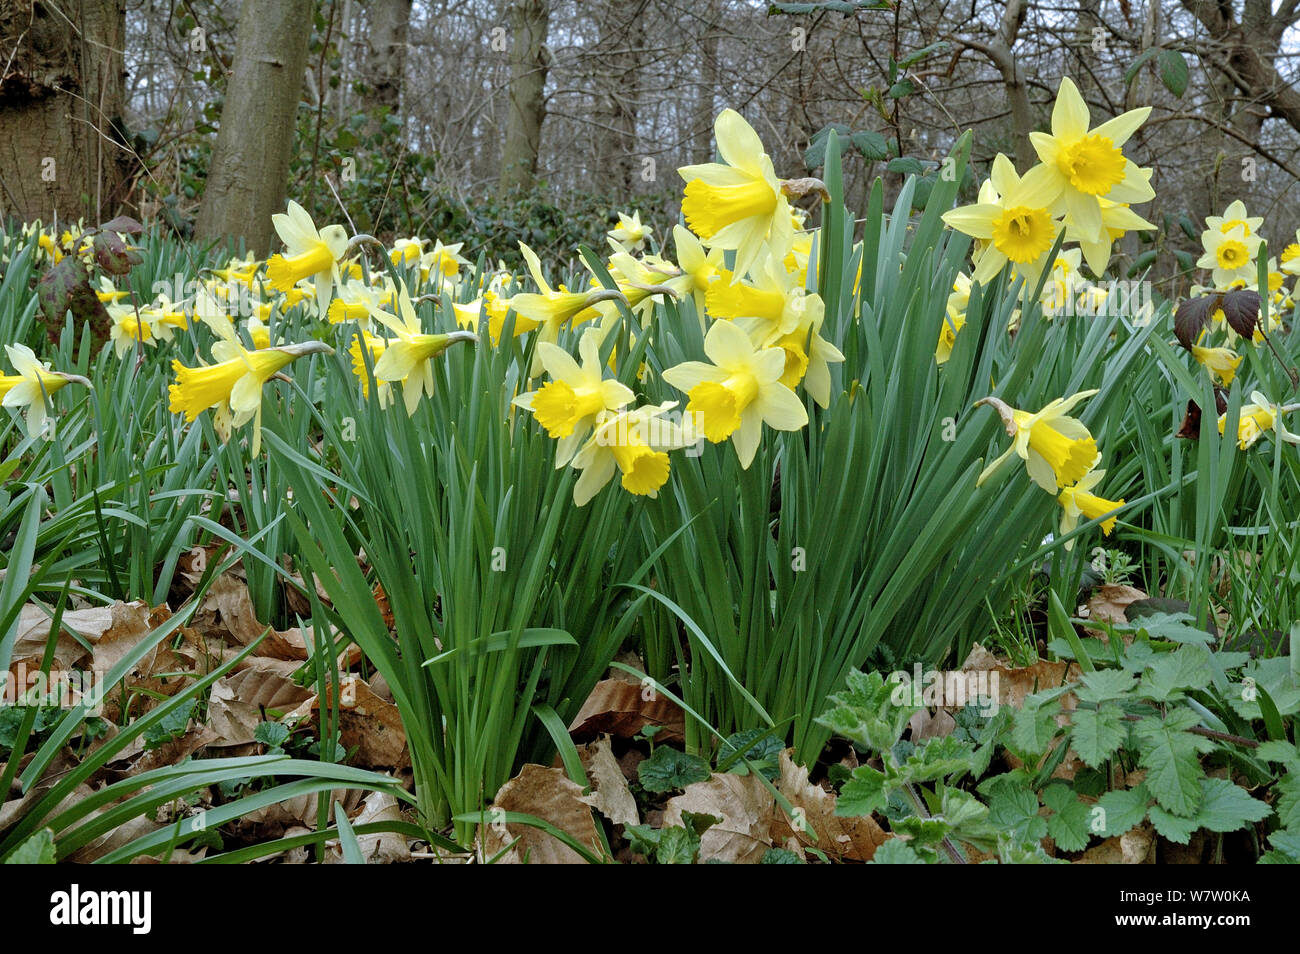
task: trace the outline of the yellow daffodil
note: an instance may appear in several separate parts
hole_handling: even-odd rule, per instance
[[[530,322],[532,328],[539,328],[538,342],[556,343],[560,328],[568,321],[575,326],[599,317],[601,313],[593,306],[599,302],[608,300],[619,295],[605,289],[582,292],[569,292],[562,284],[554,290],[545,279],[538,257],[528,246],[521,242],[519,246],[530,272],[541,292],[515,294],[509,303],[516,313],[516,336],[520,333],[520,319]],[[542,368],[540,357],[535,357],[529,376],[538,376]]]
[[[105,304],[113,304],[130,295],[130,290],[117,290],[109,276],[105,275],[99,277],[98,288],[96,295],[99,301]]]
[[[1156,226],[1135,213],[1127,204],[1101,198],[1098,202],[1103,227],[1100,233],[1091,237],[1076,225],[1068,209],[1063,220],[1066,230],[1066,241],[1078,242],[1084,258],[1094,275],[1101,276],[1105,271],[1111,258],[1113,243],[1130,231],[1141,231],[1154,230]]]
[[[422,257],[424,246],[428,240],[416,237],[395,239],[389,254],[390,261],[396,266],[415,263]]]
[[[1225,386],[1231,385],[1243,357],[1228,348],[1218,347],[1203,347],[1199,345],[1193,345],[1192,354],[1196,361],[1206,368],[1213,378]]]
[[[273,226],[286,247],[286,254],[273,255],[267,265],[267,282],[272,289],[288,293],[300,281],[310,278],[314,285],[316,301],[321,315],[326,314],[333,286],[339,279],[339,261],[346,251],[348,243],[347,233],[341,225],[329,225],[318,231],[310,215],[295,201],[289,200],[286,213],[272,215]]]
[[[129,306],[111,304],[106,308],[113,323],[110,330],[110,339],[114,347],[116,357],[120,360],[137,345],[153,347],[157,341],[151,320],[133,307]]]
[[[1237,225],[1225,232],[1217,229],[1206,230],[1202,235],[1204,253],[1197,263],[1197,267],[1211,269],[1215,288],[1227,288],[1235,281],[1250,283],[1258,278],[1255,263],[1261,241],[1259,237],[1246,234],[1245,225]]]
[[[715,128],[718,150],[725,162],[683,166],[677,170],[685,183],[682,211],[687,225],[709,248],[732,249],[736,251],[735,275],[744,276],[769,245],[783,258],[792,243],[793,230],[789,204],[774,171],[772,161],[752,127],[735,110],[725,109],[716,119]]]
[[[1279,406],[1267,398],[1262,392],[1253,391],[1250,396],[1250,402],[1241,406],[1239,414],[1238,433],[1238,447],[1243,450],[1252,447],[1267,430],[1273,430],[1279,439],[1294,444],[1300,444],[1300,436],[1289,431],[1283,423],[1283,416],[1299,407],[1300,405]],[[1227,414],[1219,416],[1217,423],[1219,434],[1224,434]]]
[[[680,275],[666,282],[678,293],[679,297],[689,294],[693,297],[701,328],[705,328],[706,298],[707,290],[712,283],[718,280],[725,270],[724,250],[720,248],[706,250],[695,236],[683,226],[677,225],[672,229]]]
[[[635,400],[633,392],[616,380],[604,378],[598,350],[603,336],[599,328],[591,328],[584,333],[579,342],[580,365],[563,348],[544,342],[537,346],[544,368],[551,379],[538,389],[516,397],[512,403],[531,411],[550,436],[557,440],[556,468],[569,464],[578,449],[594,428],[599,415],[620,409]]]
[[[785,372],[786,356],[781,348],[755,349],[748,335],[732,321],[718,321],[711,326],[704,340],[704,349],[712,364],[690,360],[664,371],[663,379],[690,396],[687,410],[694,413],[696,424],[710,442],[717,443],[731,437],[743,469],[749,468],[760,442],[763,422],[777,430],[796,431],[807,424],[807,412],[798,397],[779,381]]]
[[[618,213],[619,224],[607,233],[612,240],[633,251],[641,251],[645,246],[653,232],[653,227],[641,223],[639,211],[635,211],[631,217],[623,213]]]
[[[220,336],[210,349],[217,364],[191,368],[174,359],[172,365],[177,380],[169,387],[169,410],[182,414],[191,423],[205,409],[214,408],[213,425],[224,444],[233,429],[253,419],[254,428],[251,452],[256,457],[260,452],[260,434],[262,390],[264,383],[298,357],[314,353],[332,354],[333,350],[323,342],[311,341],[261,350],[249,350],[241,342],[227,318],[213,314],[203,318]]]
[[[1218,231],[1226,234],[1236,228],[1240,227],[1246,237],[1255,236],[1263,223],[1263,217],[1249,217],[1245,204],[1240,200],[1233,200],[1225,210],[1222,216],[1206,216],[1207,231]]]
[[[1099,199],[1106,198],[1118,203],[1142,203],[1154,198],[1149,170],[1143,170],[1124,155],[1122,148],[1151,113],[1150,107],[1143,107],[1126,112],[1092,129],[1089,110],[1073,81],[1064,76],[1059,88],[1051,119],[1051,133],[1030,132],[1030,139],[1048,176],[1055,211],[1068,215],[1080,235],[1087,241],[1099,241],[1104,230]]]
[[[768,325],[763,319],[737,318],[732,321],[745,330],[756,347],[778,347],[785,353],[785,367],[779,382],[792,390],[801,384],[819,406],[825,408],[829,407],[831,382],[829,365],[844,362],[844,356],[833,344],[821,337],[820,332],[824,322],[824,308],[818,296],[810,295],[803,317],[791,332],[774,336],[770,334]]]
[[[1107,536],[1113,532],[1117,517],[1113,512],[1125,505],[1125,500],[1111,501],[1096,495],[1091,492],[1105,476],[1105,470],[1093,470],[1072,485],[1061,490],[1058,499],[1063,509],[1060,527],[1061,535],[1072,533],[1082,518],[1090,521],[1108,515],[1100,524],[1103,534]],[[1069,540],[1064,544],[1067,550],[1073,549],[1074,540]]]
[[[1287,245],[1280,255],[1281,271],[1290,275],[1300,275],[1300,230],[1297,230],[1296,237],[1297,241]]]
[[[711,317],[732,319],[743,318],[754,319],[760,331],[753,335],[755,342],[766,345],[804,325],[825,309],[819,295],[807,293],[795,274],[788,271],[779,257],[771,254],[755,262],[749,281],[736,281],[723,270],[721,280],[711,283],[706,292],[706,305]]]
[[[454,243],[446,246],[439,240],[435,240],[434,248],[421,258],[421,279],[432,282],[437,290],[443,287],[453,288],[457,285],[461,267],[472,267],[472,263],[459,254],[465,243]]]
[[[998,154],[993,161],[990,175],[991,189],[981,190],[980,201],[945,212],[942,219],[952,228],[986,243],[979,255],[972,279],[986,285],[1010,260],[1020,272],[1035,281],[1046,263],[1046,257],[1058,237],[1058,224],[1048,209],[1053,197],[1050,175],[1044,165],[1035,166],[1022,179],[1006,155]]]
[[[32,438],[53,439],[53,427],[47,416],[46,398],[70,383],[77,383],[90,388],[90,381],[83,377],[51,370],[48,363],[40,361],[30,347],[23,344],[5,345],[6,355],[17,374],[0,376],[0,405],[9,408],[26,407],[27,434]]]
[[[935,355],[937,364],[942,365],[950,359],[957,332],[963,327],[966,321],[966,311],[969,306],[972,284],[970,277],[960,272],[955,279],[952,292],[948,296],[945,311],[945,319],[941,327]]]
[[[654,498],[669,477],[670,463],[667,452],[691,445],[698,440],[689,421],[682,426],[662,418],[676,406],[676,402],[666,402],[660,405],[650,405],[624,412],[600,412],[591,436],[574,455],[572,463],[581,473],[574,486],[573,497],[575,505],[584,506],[606,485],[616,472],[621,474],[620,484],[630,493]]]
[[[349,351],[353,371],[361,384],[363,397],[370,398],[370,376],[367,372],[367,358],[362,350],[363,346],[369,354],[369,361],[373,374],[373,367],[385,351],[388,343],[386,339],[372,334],[364,329],[360,329],[353,335]],[[390,382],[377,380],[377,398],[381,408],[387,408],[392,402],[392,386]]]
[[[373,288],[358,280],[353,279],[339,285],[338,295],[330,304],[327,310],[327,319],[332,325],[351,320],[367,323],[373,311],[394,307],[394,289],[386,283],[382,288]]]
[[[1055,495],[1062,489],[1082,479],[1093,467],[1099,456],[1096,443],[1086,427],[1078,420],[1065,414],[1078,403],[1096,394],[1097,390],[1087,390],[1063,399],[1055,399],[1038,412],[1033,413],[1011,408],[998,398],[990,397],[978,401],[975,406],[986,404],[997,410],[1013,443],[1005,452],[987,466],[976,482],[979,487],[1013,452],[1025,461],[1029,477],[1043,489]]]
[[[403,397],[408,415],[414,415],[422,394],[433,395],[435,384],[431,361],[454,344],[462,341],[477,342],[477,334],[462,330],[440,334],[432,334],[423,332],[415,309],[404,285],[398,285],[398,317],[379,309],[372,311],[372,316],[396,335],[396,339],[389,342],[374,367],[374,375],[377,381],[403,381]]]

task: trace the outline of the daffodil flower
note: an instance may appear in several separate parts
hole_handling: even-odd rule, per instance
[[[316,353],[332,354],[333,350],[323,342],[313,341],[260,350],[250,350],[244,347],[227,318],[213,314],[203,318],[220,336],[210,350],[217,364],[191,368],[174,359],[172,365],[177,380],[169,387],[169,409],[174,413],[184,414],[187,422],[193,422],[205,409],[214,408],[213,424],[222,442],[228,441],[232,429],[253,419],[254,429],[251,450],[253,456],[260,454],[260,436],[262,388],[265,382],[298,357]]]
[[[413,416],[423,394],[433,396],[435,385],[431,361],[459,341],[477,342],[477,334],[462,330],[441,334],[424,333],[405,285],[400,284],[397,297],[399,317],[378,309],[372,311],[372,316],[396,335],[396,340],[389,342],[374,367],[374,375],[377,381],[403,381],[403,397],[408,416]]]
[[[1241,406],[1239,413],[1238,434],[1238,448],[1244,450],[1252,447],[1266,431],[1272,429],[1280,440],[1294,444],[1300,444],[1300,435],[1290,432],[1283,423],[1283,416],[1297,409],[1300,405],[1279,406],[1259,391],[1253,391],[1250,396],[1250,402]],[[1217,423],[1220,435],[1225,432],[1227,414],[1219,415]]]
[[[579,341],[580,365],[563,348],[547,343],[539,343],[538,349],[544,368],[551,379],[539,389],[517,396],[512,403],[531,411],[550,436],[558,441],[555,467],[567,465],[593,429],[599,416],[622,408],[634,400],[633,392],[618,381],[604,378],[599,353],[602,334],[597,327],[585,332]]]
[[[576,506],[584,506],[608,483],[615,473],[621,473],[621,486],[630,493],[654,498],[670,476],[670,463],[667,452],[691,445],[698,441],[691,424],[679,425],[661,418],[677,406],[675,401],[617,413],[606,411],[599,414],[592,435],[573,456],[572,465],[582,472],[574,485],[573,498]]]
[[[1142,203],[1155,197],[1149,182],[1150,176],[1124,155],[1122,148],[1151,113],[1150,107],[1143,107],[1126,112],[1092,129],[1089,110],[1073,81],[1064,76],[1060,84],[1051,119],[1051,133],[1030,132],[1030,139],[1047,174],[1048,182],[1060,212],[1067,213],[1081,236],[1088,241],[1097,241],[1104,232],[1099,198],[1107,198],[1118,203]]]
[[[424,246],[428,240],[416,237],[395,239],[392,248],[389,252],[390,261],[396,266],[417,262],[423,254]]]
[[[793,231],[790,207],[771,161],[754,129],[735,110],[725,109],[714,122],[717,148],[725,162],[683,166],[677,170],[685,183],[682,211],[688,226],[709,248],[732,249],[736,251],[735,275],[744,276],[769,246],[784,257],[792,242]]]
[[[351,320],[368,323],[372,312],[393,307],[394,289],[386,282],[382,289],[373,289],[360,280],[351,279],[339,286],[337,297],[330,304],[326,314],[329,323],[336,324]]]
[[[371,375],[367,373],[367,360],[362,350],[363,346],[369,354],[369,362],[372,369],[384,352],[388,344],[386,339],[372,334],[364,329],[358,329],[352,340],[349,350],[353,371],[361,384],[363,396],[368,398],[370,394],[369,384]],[[377,380],[377,397],[380,408],[387,408],[392,402],[392,386],[390,382]]]
[[[461,267],[471,267],[473,263],[459,254],[464,242],[445,245],[439,240],[435,240],[434,248],[421,257],[421,278],[425,281],[433,280],[435,288],[454,287],[458,282]]]
[[[653,232],[653,227],[641,223],[639,210],[630,217],[623,213],[618,213],[619,225],[607,233],[609,237],[619,244],[635,251],[642,250]]]
[[[1198,268],[1211,269],[1216,288],[1229,286],[1235,281],[1250,283],[1257,279],[1255,260],[1261,243],[1260,237],[1247,234],[1245,225],[1237,225],[1225,231],[1214,229],[1205,231],[1202,235],[1204,253],[1196,264]]]
[[[949,226],[986,244],[979,254],[972,280],[984,284],[990,282],[1008,262],[1014,263],[1022,274],[1036,280],[1057,237],[1057,223],[1048,208],[1053,200],[1051,173],[1044,165],[1035,166],[1022,179],[1006,155],[998,154],[993,161],[990,175],[991,189],[981,191],[979,202],[944,212],[943,219]]]
[[[761,438],[763,422],[778,430],[792,431],[802,428],[808,421],[806,409],[794,392],[780,382],[786,363],[785,352],[780,348],[756,349],[743,329],[729,321],[718,321],[711,326],[704,340],[704,351],[713,364],[689,360],[663,372],[664,380],[690,396],[687,410],[694,413],[696,424],[710,442],[716,443],[731,438],[742,466],[746,470],[752,462]]]
[[[1199,345],[1193,345],[1191,352],[1196,361],[1206,368],[1213,378],[1225,386],[1231,385],[1243,357],[1228,348],[1218,347],[1203,347]]]
[[[724,249],[716,248],[706,251],[698,239],[681,224],[673,227],[673,235],[680,275],[666,281],[681,297],[688,293],[693,297],[701,328],[705,328],[706,299],[707,289],[725,272]]]
[[[773,253],[755,263],[748,281],[737,281],[723,270],[721,280],[711,284],[706,291],[706,304],[710,315],[715,318],[754,318],[762,330],[754,339],[765,345],[807,323],[810,316],[822,312],[824,307],[819,295],[807,293],[797,276],[786,269],[783,261]]]
[[[1096,495],[1091,492],[1105,476],[1106,470],[1093,470],[1072,485],[1061,490],[1058,499],[1063,509],[1060,527],[1061,534],[1066,535],[1076,528],[1081,518],[1092,520],[1109,515],[1100,525],[1103,535],[1111,535],[1118,517],[1112,513],[1125,505],[1125,500],[1111,501]],[[1064,544],[1067,550],[1073,549],[1074,540],[1069,540]]]
[[[153,321],[143,310],[139,312],[132,306],[109,304],[107,310],[112,322],[110,337],[116,357],[120,360],[137,345],[154,347],[157,336],[154,330]]]
[[[1285,247],[1280,256],[1280,267],[1282,272],[1292,275],[1300,275],[1300,228],[1296,233],[1296,242],[1291,243]]]
[[[1033,413],[1012,408],[996,397],[988,397],[976,402],[975,406],[987,404],[997,410],[1013,443],[1005,452],[987,466],[975,483],[978,488],[1013,453],[1025,461],[1027,472],[1034,483],[1054,495],[1064,488],[1081,480],[1094,466],[1099,456],[1095,440],[1083,424],[1066,413],[1080,402],[1098,393],[1095,389],[1077,393],[1067,398],[1053,400],[1040,411]]]
[[[118,290],[108,275],[99,276],[99,288],[96,292],[97,299],[106,305],[115,303],[130,294],[130,290]]]
[[[1206,216],[1207,231],[1217,231],[1225,233],[1239,227],[1243,230],[1245,236],[1250,237],[1256,235],[1263,223],[1263,217],[1252,217],[1248,215],[1245,204],[1240,200],[1234,200],[1225,210],[1222,216]]]
[[[1063,220],[1066,230],[1066,241],[1079,242],[1084,259],[1094,274],[1101,277],[1109,263],[1114,243],[1129,231],[1155,230],[1156,226],[1135,213],[1127,204],[1101,198],[1098,202],[1102,223],[1101,233],[1090,236],[1076,224],[1068,209]]]
[[[514,295],[509,303],[516,313],[516,335],[520,334],[520,319],[529,323],[531,328],[540,328],[538,342],[557,342],[560,328],[570,320],[574,326],[599,317],[600,313],[594,306],[619,295],[606,289],[583,292],[570,292],[562,285],[553,290],[543,275],[539,259],[529,247],[521,242],[519,246],[531,274],[539,289],[540,293],[523,293]],[[540,357],[535,357],[529,376],[537,376],[542,370]]]
[[[937,365],[943,365],[950,359],[956,336],[966,322],[966,311],[969,305],[972,283],[970,278],[963,273],[959,273],[954,281],[953,290],[948,297],[945,310],[945,320],[941,327],[935,355]]]
[[[289,200],[286,213],[277,213],[271,217],[276,231],[286,246],[286,254],[274,254],[267,264],[267,281],[272,289],[288,293],[300,281],[310,278],[313,282],[319,314],[326,315],[333,286],[339,279],[339,261],[346,251],[348,243],[347,231],[340,225],[329,225],[318,231],[309,213],[293,200]]]
[[[0,376],[0,405],[9,408],[27,407],[26,418],[27,433],[32,438],[42,437],[47,440],[53,439],[53,430],[47,421],[46,398],[70,383],[77,383],[89,388],[92,384],[84,377],[51,370],[48,363],[40,361],[30,347],[23,344],[5,345],[6,355],[17,374]]]

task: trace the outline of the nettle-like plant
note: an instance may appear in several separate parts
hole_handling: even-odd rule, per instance
[[[1209,635],[1192,627],[1186,614],[1159,614],[1125,626],[1109,627],[1108,639],[1054,640],[1050,648],[1082,669],[1078,682],[1041,688],[1014,711],[1004,706],[988,717],[969,706],[958,714],[953,734],[914,743],[901,738],[911,717],[921,709],[879,673],[852,673],[847,691],[834,695],[821,723],[875,757],[853,771],[840,792],[838,815],[883,814],[897,836],[879,850],[877,862],[967,861],[962,844],[1007,862],[1051,861],[1043,842],[1049,838],[1059,853],[1078,853],[1100,840],[1120,836],[1147,822],[1167,841],[1186,845],[1195,833],[1249,832],[1258,861],[1272,863],[1300,861],[1300,751],[1287,735],[1287,725],[1300,707],[1300,683],[1290,656],[1254,659],[1249,654],[1211,650]],[[984,777],[1000,751],[1013,768]],[[1072,774],[1060,770],[1071,752],[1078,758]]]

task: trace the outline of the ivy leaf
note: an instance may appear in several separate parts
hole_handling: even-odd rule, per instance
[[[1087,845],[1092,833],[1090,827],[1090,806],[1082,802],[1069,787],[1062,783],[1053,783],[1042,791],[1042,801],[1054,812],[1047,820],[1047,831],[1061,850],[1072,852],[1082,851]]]
[[[709,780],[711,774],[708,763],[700,757],[688,754],[666,745],[657,746],[652,755],[638,765],[638,776],[640,783],[645,790],[658,794],[685,787],[691,783]]]
[[[1070,714],[1073,726],[1071,745],[1085,764],[1093,768],[1099,768],[1123,743],[1127,734],[1122,711],[1114,702],[1107,702],[1095,709],[1079,709]]]
[[[1181,707],[1172,710],[1162,719],[1158,716],[1147,716],[1135,724],[1134,731],[1141,744],[1140,764],[1148,770],[1144,783],[1163,809],[1176,815],[1191,816],[1198,810],[1202,794],[1200,783],[1204,773],[1197,756],[1213,749],[1214,744],[1211,740],[1185,731],[1199,723],[1199,717],[1193,710]]]
[[[1125,790],[1114,790],[1106,793],[1100,797],[1090,813],[1093,832],[1103,838],[1117,837],[1124,834],[1143,821],[1147,814],[1147,806],[1151,799],[1145,784],[1141,783],[1134,788]]]
[[[1165,87],[1177,98],[1182,98],[1188,86],[1189,78],[1189,67],[1182,53],[1176,50],[1162,49],[1159,53],[1157,61],[1161,80]]]
[[[279,750],[288,739],[291,731],[281,722],[260,722],[256,728],[254,734],[254,741],[267,745],[270,749]]]

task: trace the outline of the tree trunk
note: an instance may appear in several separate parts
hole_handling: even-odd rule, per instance
[[[715,97],[720,87],[719,65],[718,0],[709,0],[702,5],[701,16],[705,17],[704,33],[700,39],[701,57],[697,95],[691,132],[693,136],[692,161],[697,164],[711,162],[714,156],[712,140],[715,117]]]
[[[289,167],[296,128],[296,115],[303,88],[312,5],[310,0],[244,0],[239,21],[233,69],[228,84],[218,135],[196,228],[198,238],[243,240],[250,251],[262,255],[270,249],[272,234],[271,215],[284,210]]]
[[[72,0],[56,4],[37,0],[9,0],[0,4],[0,63],[9,62],[0,79],[0,216],[11,213],[19,219],[70,220],[86,217],[93,224],[111,217],[123,201],[133,156],[123,143],[121,118],[125,94],[125,0]]]
[[[366,59],[362,65],[361,74],[366,90],[363,100],[364,111],[373,114],[383,108],[394,114],[399,109],[407,45],[407,38],[413,0],[374,0],[369,6],[369,27],[366,48]]]
[[[545,113],[544,95],[549,59],[544,45],[549,30],[550,8],[547,0],[517,0],[512,5],[513,38],[510,53],[511,75],[509,90],[507,123],[499,180],[502,191],[526,189],[532,186],[537,170],[541,131]]]

